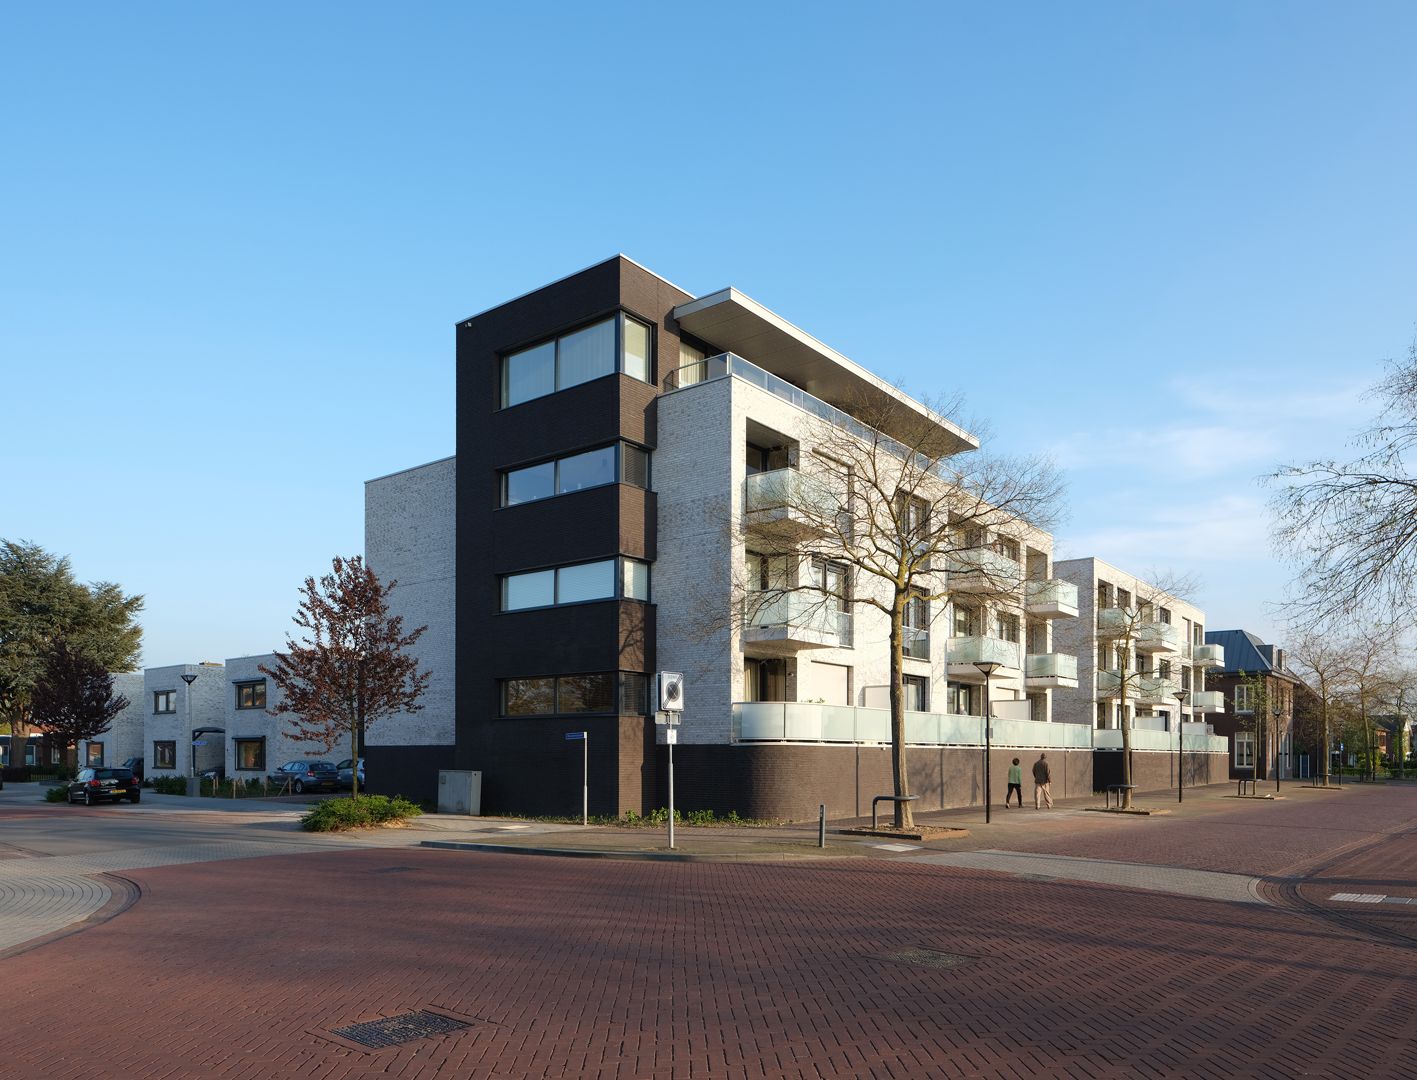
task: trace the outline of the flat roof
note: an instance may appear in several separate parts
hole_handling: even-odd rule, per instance
[[[718,347],[735,353],[849,414],[853,401],[903,406],[917,425],[900,424],[901,429],[918,425],[918,419],[925,419],[947,438],[945,452],[955,453],[979,448],[979,439],[731,286],[675,307],[672,315],[685,330]],[[888,431],[890,424],[878,425],[888,435],[913,439],[909,430]]]

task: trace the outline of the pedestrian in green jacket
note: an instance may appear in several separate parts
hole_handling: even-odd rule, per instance
[[[1004,806],[1008,809],[1010,797],[1017,793],[1019,809],[1023,807],[1022,796],[1022,772],[1019,758],[1014,758],[1008,772],[1008,787]]]

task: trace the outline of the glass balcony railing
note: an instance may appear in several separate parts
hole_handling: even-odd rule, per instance
[[[1157,621],[1140,623],[1134,635],[1135,645],[1140,651],[1151,651],[1181,652],[1185,649],[1186,640],[1181,628],[1172,624]]]
[[[1047,654],[1027,654],[1025,673],[1027,678],[1057,678],[1077,681],[1077,657],[1071,654],[1047,653]]]
[[[1030,580],[1025,583],[1026,593],[1026,603],[1029,613],[1068,614],[1075,616],[1078,612],[1078,587],[1072,583],[1058,579],[1046,580]]]
[[[744,509],[748,512],[779,510],[796,510],[830,523],[842,505],[834,498],[828,485],[816,478],[794,469],[786,468],[749,475],[745,481]]]
[[[1189,703],[1194,712],[1211,713],[1225,712],[1225,698],[1222,691],[1200,691],[1192,693]]]
[[[930,634],[928,630],[905,626],[903,630],[903,647],[904,655],[911,658],[929,661],[930,657]]]
[[[1216,644],[1199,644],[1193,646],[1192,658],[1195,666],[1223,666],[1225,661],[1224,646]]]
[[[791,702],[735,703],[732,707],[732,738],[736,741],[843,743],[887,743],[891,742],[890,710]],[[990,739],[995,746],[1035,747],[1082,750],[1091,746],[1093,731],[1085,725],[993,718]],[[905,713],[906,743],[918,745],[979,747],[985,745],[984,718],[965,715],[909,712]]]
[[[1022,577],[1022,567],[1020,563],[987,547],[975,547],[957,550],[950,553],[944,559],[946,569],[950,576],[949,587],[955,590],[981,586],[994,590],[1009,592],[1016,590]]]
[[[797,635],[814,639],[834,639],[839,648],[852,645],[852,614],[836,608],[834,599],[810,590],[764,590],[749,593],[743,600],[745,625],[750,629],[784,629],[789,639]]]
[[[1005,667],[1017,669],[1021,666],[1019,644],[998,638],[983,636],[951,637],[947,642],[948,664],[970,664],[982,662],[995,662]]]

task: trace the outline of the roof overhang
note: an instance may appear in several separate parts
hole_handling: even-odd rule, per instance
[[[887,418],[877,425],[885,434],[911,442],[919,442],[919,420],[931,422],[944,453],[956,453],[979,448],[979,439],[735,289],[727,288],[675,307],[672,314],[680,326],[704,341],[734,353],[847,413],[869,412],[874,416]],[[893,412],[899,418],[894,425],[889,420]]]

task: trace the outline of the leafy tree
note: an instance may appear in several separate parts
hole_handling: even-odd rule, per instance
[[[420,700],[431,676],[418,670],[418,660],[406,652],[428,628],[420,627],[405,634],[402,616],[390,616],[386,600],[398,582],[381,583],[359,555],[350,558],[334,557],[330,574],[306,578],[294,623],[306,632],[299,643],[287,636],[287,652],[277,652],[274,667],[260,666],[281,691],[281,700],[267,713],[288,716],[288,733],[294,740],[318,743],[327,753],[346,734],[350,740],[351,756],[357,763],[366,727],[385,716],[422,711]],[[358,795],[358,768],[353,769],[352,795]]]
[[[0,721],[7,725],[16,746],[29,732],[34,691],[43,678],[48,656],[57,643],[63,642],[71,652],[83,655],[107,672],[134,670],[139,655],[142,630],[135,617],[143,609],[143,597],[125,595],[117,584],[102,582],[86,585],[75,580],[68,557],[57,556],[32,543],[0,540]]]
[[[31,704],[33,724],[69,751],[80,741],[94,738],[108,730],[111,722],[129,703],[126,697],[114,694],[112,677],[104,667],[61,640],[53,644],[47,656],[42,680],[34,687]]]
[[[1390,362],[1388,373],[1370,393],[1381,404],[1377,418],[1355,441],[1359,454],[1352,461],[1318,460],[1284,466],[1266,478],[1276,489],[1271,505],[1275,546],[1296,562],[1298,591],[1292,605],[1305,625],[1351,616],[1356,611],[1380,612],[1383,616],[1417,613],[1417,482],[1412,455],[1417,446],[1417,345],[1414,341],[1404,361]]]
[[[928,629],[958,589],[967,586],[977,624],[972,633],[985,638],[984,603],[1019,596],[1025,574],[1022,546],[1057,519],[1063,483],[1053,463],[1040,458],[1002,458],[974,448],[976,442],[939,411],[884,394],[858,396],[844,409],[808,419],[801,450],[782,451],[784,468],[763,474],[759,497],[770,504],[765,519],[750,506],[734,527],[736,543],[764,562],[732,583],[731,619],[741,628],[760,623],[780,608],[835,628],[837,616],[868,609],[884,617],[888,629],[889,701],[894,795],[910,795],[906,745],[905,656],[928,643]],[[894,823],[900,829],[913,824],[911,803],[896,801]]]

